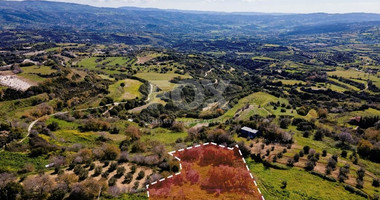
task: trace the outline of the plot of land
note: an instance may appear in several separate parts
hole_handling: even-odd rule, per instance
[[[180,77],[184,79],[186,78],[190,78],[190,76],[186,75],[181,75],[173,73],[166,73],[164,74],[160,73],[156,73],[150,72],[152,73],[139,73],[135,75],[138,77],[147,80],[158,87],[163,91],[170,91],[174,89],[176,85],[176,84],[170,82],[170,80],[176,77]]]
[[[154,200],[173,199],[192,199],[197,200],[220,199],[248,199],[246,200],[262,199],[261,193],[254,182],[253,177],[247,169],[238,148],[231,150],[224,147],[209,144],[196,147],[182,151],[175,152],[174,156],[178,157],[181,161],[182,170],[173,176],[149,185],[149,189],[150,199]]]
[[[108,96],[114,99],[114,101],[121,102],[119,101],[125,100],[139,98],[141,97],[141,95],[139,91],[139,89],[142,84],[140,81],[129,79],[124,79],[126,80],[121,80],[110,86],[109,87],[110,94]],[[124,86],[121,85],[124,83]]]
[[[2,75],[0,72],[0,84],[14,89],[17,90],[25,91],[31,87],[31,86],[35,86],[36,84],[28,80],[23,78],[16,75]]]

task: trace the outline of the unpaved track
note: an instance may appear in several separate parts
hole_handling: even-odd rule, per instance
[[[75,110],[70,111],[60,112],[49,115],[48,116],[49,117],[63,114],[67,114],[69,112],[86,111],[100,108],[112,106],[108,109],[102,114],[104,115],[110,111],[115,106],[117,106],[121,104],[125,104],[127,102],[114,102],[113,104],[109,104],[102,106],[88,108]],[[37,119],[32,122],[31,123],[28,127],[28,132],[26,136],[17,143],[22,143],[24,140],[30,136],[32,129],[37,122],[47,116],[44,116],[42,117]],[[144,102],[148,104],[149,103],[151,99],[150,96],[152,95],[153,91],[154,85],[150,83],[150,92],[146,101]],[[0,152],[5,150],[3,148]]]

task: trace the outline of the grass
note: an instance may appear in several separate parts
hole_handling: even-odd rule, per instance
[[[365,198],[359,196],[348,192],[344,189],[342,184],[329,182],[318,177],[310,174],[306,171],[294,168],[287,170],[280,170],[269,168],[265,168],[262,164],[258,164],[248,160],[248,164],[251,171],[256,178],[258,185],[266,200],[283,200],[287,199],[296,200],[314,199],[323,200],[330,200],[351,199],[360,200]],[[287,181],[287,185],[286,189],[281,189],[281,185],[282,181]]]
[[[109,90],[110,94],[108,96],[118,102],[123,100],[139,98],[141,97],[141,95],[139,91],[139,89],[142,84],[140,81],[129,79],[124,79],[126,80],[122,80],[118,81],[112,85],[109,86]],[[126,85],[123,87],[119,84],[123,83]]]
[[[48,95],[44,93],[44,94],[37,95],[32,97],[17,100],[7,101],[0,102],[0,119],[4,119],[5,120],[13,118],[21,118],[24,113],[28,110],[34,108],[34,102],[39,102],[48,101],[49,99]]]
[[[21,73],[32,74],[40,74],[47,75],[51,74],[55,72],[56,72],[58,71],[50,68],[51,67],[45,66],[30,66],[28,67],[23,67],[21,68],[23,72]]]
[[[114,67],[118,65],[121,67],[121,66],[125,66],[128,63],[133,63],[135,62],[131,62],[135,59],[131,59],[124,57],[108,57],[104,60],[99,61],[101,62],[96,62],[97,58],[98,59],[102,57],[89,57],[91,58],[86,58],[80,61],[78,64],[79,67],[84,68],[91,70],[102,71],[108,74],[116,74],[121,73],[115,69],[116,70],[104,69],[97,67],[97,65],[101,65],[103,64],[107,66],[112,66]]]
[[[161,128],[157,128],[152,130],[150,135],[148,135],[146,134],[141,137],[141,141],[145,142],[143,143],[148,143],[152,141],[158,141],[166,146],[167,150],[173,150],[174,148],[175,141],[179,138],[186,139],[184,138],[188,135],[187,134],[186,132],[181,132],[177,133],[167,129]]]
[[[340,85],[342,85],[346,87],[351,90],[356,91],[360,91],[360,89],[356,87],[350,85],[342,82],[336,79],[330,78],[328,78],[328,80],[336,83]]]
[[[58,145],[65,146],[70,146],[77,143],[83,144],[87,146],[94,146],[96,138],[98,138],[99,135],[93,132],[81,132],[77,130],[65,130],[63,129],[53,132],[54,136],[55,134],[56,139],[49,138],[45,138],[43,139],[48,139],[48,141]]]
[[[136,76],[137,77],[144,79],[150,82],[160,88],[164,92],[173,90],[175,88],[176,84],[172,83],[170,83],[170,80],[176,77],[180,77],[184,79],[188,78],[192,78],[188,75],[181,75],[173,73],[166,73],[166,74],[150,72],[145,72],[143,73],[137,73]]]
[[[301,84],[306,85],[306,82],[298,80],[290,80],[278,79],[275,81],[281,81],[283,85],[292,85]]]
[[[371,108],[368,109],[364,111],[356,111],[347,113],[337,114],[330,114],[332,118],[336,119],[336,120],[338,123],[338,125],[343,125],[341,126],[347,125],[350,118],[358,116],[371,116],[380,115],[380,110],[375,109]]]
[[[267,93],[263,92],[258,92],[250,95],[239,100],[237,104],[230,109],[223,115],[218,119],[222,120],[226,120],[233,117],[238,110],[248,104],[256,106],[257,109],[252,110],[250,114],[263,114],[266,116],[270,114],[272,114],[271,113],[266,106],[271,102],[275,102],[280,101],[280,103],[283,103],[288,104],[288,101],[285,99],[278,98]],[[248,114],[244,114],[245,118],[249,118]]]
[[[358,81],[359,77],[361,80],[368,80],[366,79],[372,80],[374,84],[378,87],[380,87],[380,78],[374,75],[369,74],[364,72],[351,69],[347,70],[339,69],[337,70],[332,72],[328,72],[329,77],[330,76],[337,75],[335,76],[346,78],[355,81],[363,83],[359,80]]]
[[[3,151],[4,152],[0,152],[0,171],[3,170],[8,171],[15,172],[22,169],[25,165],[25,164],[29,163],[33,164],[36,170],[40,169],[44,169],[44,165],[48,164],[48,160],[47,160],[42,157],[33,158],[29,157],[26,153],[13,152]]]
[[[252,60],[261,61],[274,61],[275,59],[268,57],[260,56],[256,56],[252,58]]]

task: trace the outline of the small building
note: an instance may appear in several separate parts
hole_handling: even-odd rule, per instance
[[[239,136],[242,137],[248,138],[252,139],[258,136],[259,131],[248,127],[245,127],[241,128],[241,131]]]

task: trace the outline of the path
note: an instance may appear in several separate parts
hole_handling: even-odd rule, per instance
[[[149,102],[151,100],[151,96],[153,92],[154,85],[151,83],[150,84],[150,92],[149,92],[147,100],[145,100],[145,103]]]
[[[210,70],[206,72],[204,77],[208,77],[206,76],[214,70],[212,69],[210,69]]]
[[[119,104],[124,104],[127,102],[114,102],[114,103],[96,107],[87,108],[75,110],[73,110],[69,112],[86,111],[111,106],[110,108],[106,110],[103,114],[104,115],[106,114],[116,106],[121,105]],[[30,136],[32,129],[37,122],[47,116],[44,116],[42,117],[37,119],[32,122],[28,127],[28,132],[26,136],[17,143],[22,143],[24,140]],[[154,86],[151,82],[150,85],[150,92],[146,101],[144,102],[148,104],[151,99],[150,95],[151,96],[152,95]],[[67,114],[69,111],[65,111],[66,112],[60,112],[49,115],[48,116],[49,117],[63,114]],[[3,148],[0,152],[4,150]]]

